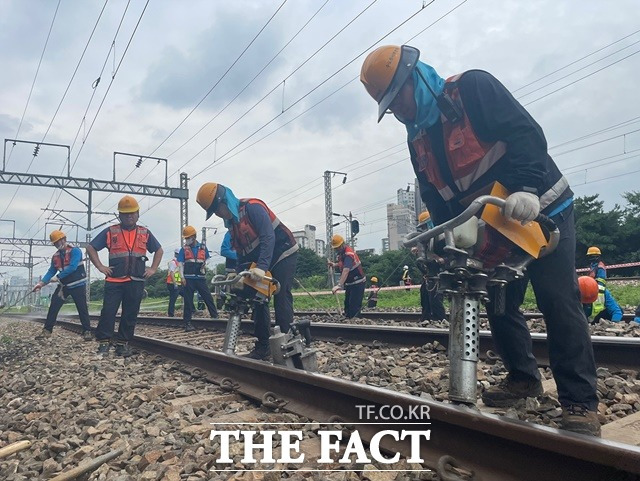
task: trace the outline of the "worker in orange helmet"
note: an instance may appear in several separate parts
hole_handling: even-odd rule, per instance
[[[332,290],[334,294],[341,289],[345,290],[344,310],[346,318],[352,318],[360,316],[364,294],[366,279],[360,260],[355,250],[346,244],[344,238],[336,233],[331,240],[331,246],[337,253],[338,258],[336,263],[329,261],[328,263],[330,267],[337,267],[340,273],[340,277],[338,283]]]
[[[498,407],[512,406],[524,398],[541,395],[543,390],[536,360],[532,353],[530,332],[520,308],[529,279],[547,325],[551,364],[562,409],[561,427],[568,430],[598,436],[601,430],[597,415],[596,369],[587,321],[578,298],[578,287],[575,269],[575,230],[572,192],[567,181],[550,156],[542,129],[525,109],[497,79],[485,71],[471,70],[443,79],[431,65],[421,62],[419,49],[408,45],[387,45],[375,49],[366,57],[361,70],[361,80],[368,93],[378,104],[378,122],[389,111],[406,127],[411,162],[419,183],[421,195],[436,226],[460,214],[470,200],[478,197],[498,181],[511,193],[505,198],[504,216],[527,224],[542,213],[554,220],[560,231],[560,241],[554,252],[530,263],[525,277],[506,286],[506,313],[499,315],[491,312],[489,319],[496,348],[510,373],[502,385],[483,391],[482,398],[486,405]]]
[[[225,227],[231,231],[231,244],[238,257],[238,269],[248,268],[254,281],[262,281],[268,269],[280,285],[280,291],[274,295],[274,306],[276,323],[284,334],[290,330],[293,319],[293,300],[292,291],[299,247],[290,231],[264,202],[255,198],[238,199],[229,187],[217,183],[209,182],[202,185],[197,194],[196,201],[206,212],[207,220],[214,214],[224,220]],[[269,308],[268,304],[263,304],[253,309],[253,315],[257,340],[254,349],[246,356],[253,359],[266,360],[271,356],[269,343],[270,329]],[[248,267],[254,262],[255,267]]]
[[[137,224],[139,217],[139,205],[135,198],[126,194],[118,203],[119,223],[106,228],[95,237],[87,247],[87,252],[93,265],[106,277],[105,282],[103,306],[95,337],[99,341],[98,354],[108,355],[111,342],[115,341],[115,352],[116,356],[129,357],[132,353],[129,344],[133,337],[141,302],[144,295],[145,280],[154,275],[162,259],[163,249],[150,230]],[[109,260],[107,267],[101,261],[97,251],[108,248]],[[116,313],[122,303],[122,309],[118,332],[114,335]],[[154,253],[151,267],[146,267],[147,252]]]

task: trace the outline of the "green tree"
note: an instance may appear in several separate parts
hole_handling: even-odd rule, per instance
[[[296,277],[302,280],[314,276],[327,276],[327,266],[325,258],[318,256],[313,250],[306,248],[300,248],[298,251],[296,270]]]
[[[620,227],[623,220],[623,212],[617,204],[612,211],[605,212],[603,201],[598,200],[598,194],[591,196],[579,197],[575,199],[576,225],[576,265],[581,266],[589,265],[585,255],[589,246],[596,246],[600,248],[606,263],[613,263],[623,260],[626,253],[620,249],[621,231]]]

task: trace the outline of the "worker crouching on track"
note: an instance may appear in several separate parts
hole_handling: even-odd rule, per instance
[[[214,214],[224,220],[224,225],[231,231],[231,243],[238,256],[238,270],[255,262],[255,267],[249,269],[253,280],[261,280],[268,269],[274,278],[280,283],[280,292],[274,295],[274,306],[276,322],[283,333],[287,333],[293,321],[293,297],[291,292],[296,268],[298,246],[291,232],[276,216],[263,201],[253,198],[238,199],[228,187],[214,183],[205,183],[198,191],[196,202],[206,211],[207,220]],[[269,341],[270,329],[269,307],[266,303],[254,308],[253,315],[255,323],[256,346],[246,357],[254,359],[267,359],[270,355]]]
[[[116,314],[122,303],[122,310],[118,332],[115,336],[115,354],[126,358],[132,354],[128,343],[133,337],[141,302],[144,292],[144,281],[155,273],[162,259],[163,251],[161,245],[148,229],[137,225],[139,217],[139,205],[133,197],[126,195],[119,201],[118,206],[120,223],[110,226],[98,234],[86,248],[93,265],[106,276],[102,311],[96,333],[96,337],[99,342],[98,353],[107,355],[114,336]],[[109,251],[109,266],[102,265],[97,252],[105,248]],[[147,252],[154,253],[151,267],[146,267]]]
[[[601,319],[606,319],[615,322],[620,322],[623,317],[623,312],[619,305],[608,290],[593,278],[589,276],[581,276],[578,280],[582,303],[585,314],[592,323],[597,323]]]
[[[186,226],[183,230],[182,234],[185,243],[185,247],[181,248],[178,257],[184,290],[184,304],[183,313],[184,327],[185,331],[192,331],[196,328],[190,323],[195,310],[194,299],[194,293],[198,292],[205,304],[210,314],[211,318],[217,318],[218,314],[211,293],[208,288],[206,281],[206,260],[210,258],[210,254],[206,246],[198,242],[196,238],[196,229],[192,226]]]
[[[346,244],[343,237],[336,234],[331,238],[331,247],[337,252],[338,262],[327,261],[330,267],[337,267],[340,273],[340,277],[337,285],[333,287],[332,291],[334,294],[341,289],[345,289],[345,294],[344,309],[346,318],[354,318],[360,316],[364,294],[366,278],[359,258],[354,250]]]
[[[509,283],[506,289],[506,312],[502,315],[489,314],[493,339],[509,374],[504,384],[485,391],[482,397],[485,405],[502,407],[514,404],[521,399],[543,394],[540,375],[532,349],[531,336],[520,308],[529,278],[546,322],[551,364],[562,409],[561,428],[587,434],[600,435],[600,426],[597,416],[596,370],[587,321],[580,303],[575,264],[575,235],[573,195],[568,183],[548,153],[546,140],[541,128],[524,108],[496,78],[484,71],[470,70],[444,81],[431,66],[419,61],[419,52],[414,46],[381,46],[366,57],[361,70],[361,79],[367,91],[378,103],[378,122],[388,110],[406,127],[411,161],[420,186],[421,195],[436,226],[460,214],[467,202],[487,192],[494,182],[499,182],[511,193],[506,199],[504,215],[516,221],[531,222],[541,212],[554,220],[560,231],[560,241],[554,252],[530,263],[525,278]]]
[[[51,336],[59,312],[67,297],[71,296],[76,306],[83,329],[83,340],[92,340],[90,321],[86,296],[86,274],[81,249],[68,244],[64,233],[59,230],[53,230],[49,238],[58,251],[52,257],[50,268],[40,282],[35,285],[32,291],[37,291],[50,282],[60,282],[52,297],[44,327],[38,338],[47,338]]]
[[[175,305],[176,301],[179,296],[184,296],[184,290],[178,260],[177,260],[180,249],[178,248],[174,250],[174,257],[168,264],[168,271],[166,280],[167,288],[169,294],[168,317],[174,317],[175,313]]]

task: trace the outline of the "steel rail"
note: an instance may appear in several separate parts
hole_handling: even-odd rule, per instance
[[[318,340],[370,344],[374,345],[406,347],[410,346],[417,347],[436,341],[448,348],[449,333],[448,329],[413,327],[323,323],[312,323],[311,328],[312,337]],[[613,370],[629,369],[640,370],[640,338],[615,336],[591,336],[596,364]],[[531,333],[532,341],[532,352],[540,366],[550,366],[546,333]],[[159,316],[140,316],[137,322],[141,324],[157,325],[180,328],[184,322],[180,319]],[[194,318],[191,322],[196,328],[205,329],[226,330],[227,319],[202,319]],[[486,359],[488,351],[497,351],[490,331],[480,330],[480,359]],[[254,323],[250,320],[242,320],[241,325],[242,333],[253,334]],[[78,319],[78,314],[62,316],[63,317]],[[98,321],[99,315],[91,314],[90,319]]]
[[[374,320],[384,320],[402,322],[421,322],[421,313],[417,311],[394,312],[388,311],[363,311],[361,314],[363,318]],[[327,315],[326,311],[305,310],[307,311],[295,311],[293,315],[300,317],[304,317],[316,315],[321,316],[325,316]],[[543,318],[543,314],[538,312],[525,312],[523,314],[526,320],[535,319],[539,319]],[[623,321],[632,321],[634,318],[634,314],[623,314]],[[486,319],[488,315],[484,312],[480,312],[480,317]]]
[[[299,370],[291,370],[262,362],[136,335],[132,343],[136,347],[195,367],[207,374],[211,382],[232,387],[234,391],[259,401],[269,392],[286,403],[283,409],[319,422],[341,422],[355,427],[364,441],[370,441],[373,435],[384,430],[431,430],[430,440],[421,444],[420,453],[428,467],[435,469],[444,456],[453,456],[459,466],[474,473],[473,480],[533,481],[558,479],[569,481],[630,479],[630,475],[640,475],[640,447],[580,435],[484,413],[469,408],[435,402],[375,387]],[[425,419],[403,419],[402,426],[380,419],[367,419],[364,425],[357,406],[370,405],[378,409],[384,406],[401,406],[405,417],[417,406],[426,406],[429,411],[429,425],[425,425]],[[409,441],[393,442],[387,435],[380,444],[388,452],[410,453],[411,447]],[[58,321],[61,326],[79,332],[82,326],[66,321]]]

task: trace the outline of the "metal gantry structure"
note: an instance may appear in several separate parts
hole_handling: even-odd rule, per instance
[[[95,229],[92,223],[92,201],[94,192],[105,192],[180,199],[180,232],[188,224],[188,178],[186,173],[180,173],[180,187],[171,187],[167,185],[161,186],[146,184],[140,184],[110,180],[101,180],[89,178],[74,177],[70,175],[70,147],[66,145],[46,143],[13,139],[5,139],[2,169],[0,173],[0,184],[7,184],[56,188],[62,190],[83,204],[86,208],[87,220],[85,230],[87,231],[85,243],[79,243],[82,248],[91,241],[91,231]],[[63,148],[67,149],[66,166],[67,176],[48,175],[23,172],[6,172],[6,152],[8,143],[23,143],[36,145],[34,156],[39,152],[41,146],[50,146]],[[33,246],[40,245],[50,246],[49,242],[45,240],[40,244],[37,239],[17,239],[14,235],[13,243],[20,241],[28,241],[30,252]],[[90,295],[90,263],[87,256],[86,262],[87,278],[87,299]],[[87,198],[86,202],[69,190],[83,190],[87,192]],[[33,279],[32,272],[30,272],[30,284]]]

